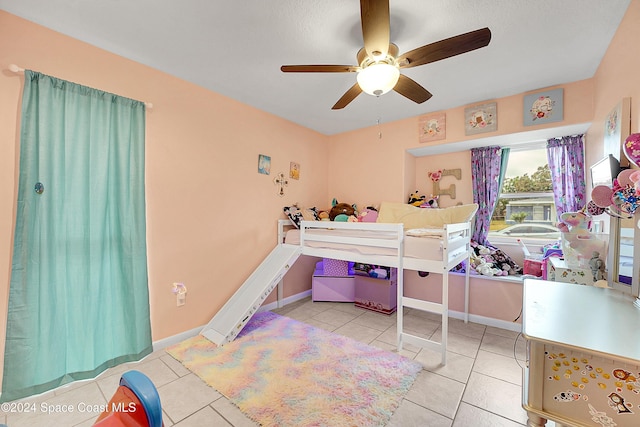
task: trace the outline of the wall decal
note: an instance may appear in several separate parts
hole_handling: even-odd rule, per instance
[[[285,193],[284,192],[284,187],[289,185],[288,184],[288,180],[284,173],[280,171],[273,180],[275,185],[280,187],[279,188],[278,195],[282,197]]]
[[[432,172],[428,172],[428,176],[432,179],[433,183],[433,196],[439,197],[443,195],[447,195],[451,197],[451,199],[456,199],[456,184],[451,184],[448,189],[441,189],[440,184],[441,179],[446,176],[454,176],[457,180],[461,180],[461,168],[457,168],[455,169],[448,169],[440,170]]]

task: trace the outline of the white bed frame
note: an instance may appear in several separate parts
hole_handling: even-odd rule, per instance
[[[404,257],[404,228],[402,224],[330,222],[324,221],[302,221],[300,227],[300,245],[302,255],[336,259],[398,268],[397,283],[397,347],[400,352],[404,343],[441,352],[443,366],[446,362],[447,339],[448,333],[448,307],[449,271],[461,262],[469,259],[470,247],[470,222],[443,225],[443,240],[433,240],[442,243],[442,258],[438,260]],[[405,269],[442,274],[442,303],[436,303],[404,296],[403,282]],[[442,338],[440,343],[405,332],[403,327],[404,307],[440,314],[442,321]],[[309,246],[309,242],[324,242],[322,241],[374,248],[394,249],[394,255],[371,255],[346,250],[328,249]],[[361,237],[328,236],[308,231],[319,229],[346,229],[351,231],[360,230],[366,232],[375,231],[378,237],[380,232],[388,238],[372,237],[363,232]],[[280,245],[297,246],[284,243],[286,230],[294,225],[288,220],[278,220],[278,241]],[[465,312],[464,322],[468,322],[469,286],[469,267],[465,275],[465,294],[464,298]],[[282,284],[278,288],[278,302],[282,299]],[[463,237],[459,239],[461,232]]]

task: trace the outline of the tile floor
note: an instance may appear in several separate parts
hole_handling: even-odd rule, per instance
[[[389,426],[467,427],[509,427],[526,425],[526,414],[521,405],[522,366],[525,358],[525,344],[522,337],[511,331],[450,319],[448,360],[445,368],[439,365],[440,357],[438,353],[409,346],[403,349],[403,354],[422,363],[424,367],[390,422]],[[106,404],[116,389],[122,373],[133,368],[147,374],[157,387],[162,401],[164,425],[168,427],[229,426],[242,427],[255,425],[224,397],[203,382],[162,350],[158,350],[139,363],[131,363],[112,368],[93,380],[74,383],[23,402],[35,403],[36,412],[19,414],[0,412],[0,423],[9,427],[36,426],[91,426],[99,414],[94,407]],[[274,311],[300,321],[391,351],[395,350],[395,315],[388,316],[357,308],[348,303],[314,302],[307,298]],[[441,332],[437,316],[406,309],[405,327],[420,335],[438,340]],[[73,412],[64,412],[65,404],[73,408]]]

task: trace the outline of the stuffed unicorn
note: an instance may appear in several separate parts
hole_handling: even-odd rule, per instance
[[[591,223],[592,217],[583,210],[575,212],[566,212],[561,215],[561,220],[566,227],[560,227],[563,235],[563,252],[568,264],[572,259],[576,262],[590,259],[594,251],[599,251],[601,243],[589,230]]]

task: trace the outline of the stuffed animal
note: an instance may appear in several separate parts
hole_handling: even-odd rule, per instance
[[[503,271],[493,266],[493,264],[486,262],[484,259],[480,258],[480,264],[476,266],[476,271],[482,275],[489,276],[494,276],[498,275],[499,276],[504,275]]]
[[[347,216],[347,218],[352,215],[357,216],[357,208],[355,204],[351,205],[344,203],[340,203],[334,198],[332,202],[332,207],[329,213],[329,220],[334,221],[337,215],[343,214]]]
[[[565,260],[569,265],[576,263],[580,260],[588,261],[594,251],[601,251],[601,244],[599,239],[589,231],[592,217],[583,210],[576,212],[566,212],[561,215],[561,221],[568,227],[567,231],[562,230],[562,247]]]
[[[330,221],[329,217],[329,213],[326,211],[319,211],[318,214],[319,220],[322,221]]]
[[[353,215],[339,214],[332,220],[335,222],[358,222],[357,216]]]
[[[407,203],[414,206],[418,207],[425,202],[426,196],[422,194],[421,195],[417,189],[414,193],[410,194],[409,199]]]
[[[438,201],[437,203],[439,196],[437,195],[435,196],[431,195],[430,199],[425,199],[421,205],[418,206],[421,208],[438,208]]]
[[[377,220],[378,214],[378,210],[371,206],[369,206],[363,210],[359,213],[357,218],[359,223],[360,222],[376,222]]]

